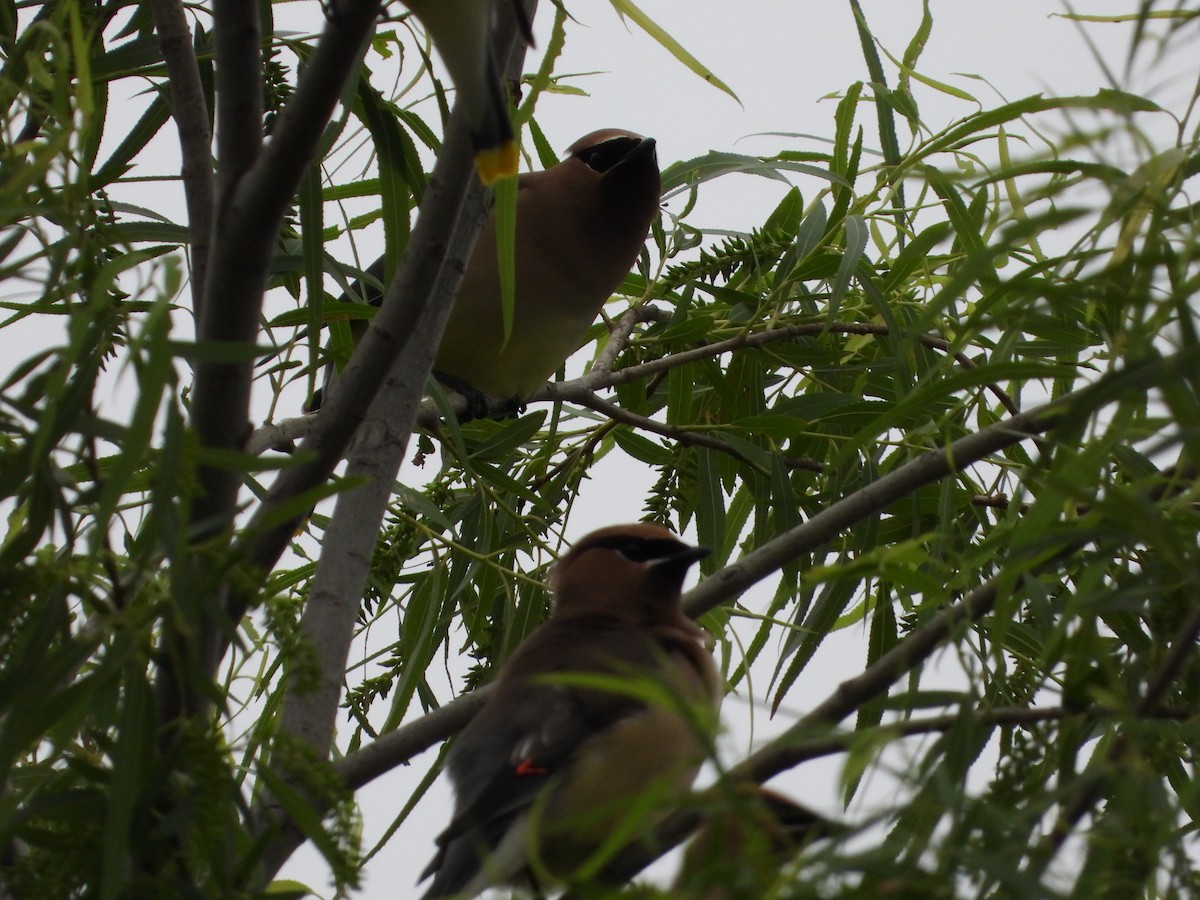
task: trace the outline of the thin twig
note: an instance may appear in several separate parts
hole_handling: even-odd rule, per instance
[[[756,347],[801,336],[817,336],[826,332],[881,335],[888,333],[886,326],[873,323],[814,323],[776,328],[753,334],[748,334],[679,352],[644,363],[614,370],[610,367],[627,345],[638,322],[653,317],[652,307],[638,306],[627,311],[617,322],[609,342],[597,358],[590,371],[576,379],[548,383],[531,396],[529,403],[564,400],[586,405],[586,399],[598,391],[651,377],[692,362],[709,358],[739,349]],[[308,415],[263,425],[249,438],[248,447],[256,454],[271,449],[282,448],[308,432],[315,417]],[[486,404],[482,416],[502,415],[510,411],[510,402],[501,398],[485,398]],[[439,415],[436,405],[425,404],[419,420],[421,427],[432,430]],[[988,385],[1011,412],[1019,409],[998,386]],[[921,339],[934,348],[948,350],[950,344],[941,338],[927,336]],[[809,469],[819,464],[816,460],[793,459],[793,467]],[[461,415],[467,408],[466,400],[455,403],[455,412]],[[960,362],[966,368],[975,368],[974,363],[964,356]]]

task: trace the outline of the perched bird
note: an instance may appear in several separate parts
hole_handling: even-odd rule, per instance
[[[702,900],[726,900],[773,895],[772,888],[779,879],[781,869],[810,841],[843,833],[845,826],[827,819],[777,792],[753,783],[742,783],[718,794],[712,807],[706,811],[703,824],[688,845],[674,887],[677,894]]]
[[[487,217],[469,261],[434,363],[435,373],[455,389],[520,402],[532,395],[580,344],[597,314],[635,262],[658,210],[661,186],[654,141],[620,129],[602,129],[585,136],[570,147],[568,158],[545,171],[521,175],[518,183],[515,246],[515,295],[511,333],[505,342],[494,217]],[[382,281],[385,261],[380,259],[367,271],[377,282]],[[379,303],[380,291],[360,286],[362,299]],[[315,396],[308,407],[315,410],[320,401]]]
[[[468,265],[435,361],[435,370],[493,397],[524,399],[538,389],[580,344],[597,314],[635,262],[657,211],[662,189],[653,140],[614,128],[591,133],[570,146],[566,160],[543,172],[520,176],[517,202],[515,295],[511,336],[504,342],[494,218],[486,220]]]
[[[658,525],[634,524],[605,528],[587,535],[557,564],[552,577],[554,607],[550,619],[523,642],[499,672],[492,695],[452,746],[446,764],[456,791],[456,808],[450,824],[438,838],[436,855],[421,877],[434,876],[425,899],[475,895],[487,887],[506,883],[535,884],[539,875],[566,876],[588,859],[647,793],[682,792],[693,782],[714,724],[721,685],[702,630],[683,614],[680,601],[681,584],[689,568],[709,551],[688,544]],[[582,686],[563,680],[571,672],[594,679]]]
[[[500,178],[517,174],[518,150],[509,118],[506,96],[499,76],[490,41],[490,0],[402,0],[424,26],[456,86],[476,148],[475,166],[482,182],[490,185]],[[519,0],[512,4],[527,40],[532,41],[529,23]]]

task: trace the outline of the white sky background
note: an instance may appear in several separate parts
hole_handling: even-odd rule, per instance
[[[625,27],[606,2],[569,4],[579,23],[569,25],[566,50],[556,70],[561,73],[596,73],[568,80],[588,92],[586,97],[549,95],[540,98],[536,118],[555,148],[562,151],[581,135],[601,127],[623,127],[657,138],[662,166],[712,150],[769,154],[785,149],[827,149],[811,138],[761,134],[771,132],[831,137],[836,98],[852,81],[869,80],[849,4],[811,0],[642,0],[641,7],[738,94],[742,105],[702,82],[638,29]],[[1058,95],[1089,94],[1110,85],[1075,23],[1050,14],[1064,10],[1059,3],[1031,1],[933,0],[933,32],[918,65],[920,73],[978,96],[986,107],[1039,92]],[[783,729],[845,679],[860,672],[866,656],[866,632],[858,625],[827,640],[773,721],[763,708],[771,663],[755,672],[755,703],[731,695],[725,705],[724,757],[730,763]],[[448,821],[451,805],[449,787],[440,780],[384,849],[369,864],[360,898],[416,897],[412,884],[433,853],[433,837]],[[573,539],[597,526],[638,519],[653,473],[615,453],[600,466],[575,507],[567,535]],[[849,811],[841,809],[840,758],[809,763],[771,782],[813,808],[852,821],[865,818],[876,804],[888,801],[897,787],[892,778],[869,774]],[[705,186],[695,225],[724,230],[746,230],[761,223],[783,196],[784,185],[751,176],[733,176]],[[367,849],[386,828],[434,759],[433,750],[360,792]],[[861,0],[871,29],[892,55],[900,58],[920,21],[920,0]],[[923,120],[938,128],[979,108],[913,82]],[[1132,25],[1084,25],[1108,68],[1123,72]],[[281,872],[318,890],[329,883],[325,865],[317,853],[307,846]],[[922,676],[925,688],[962,687],[957,659],[950,653]],[[1130,86],[1175,109],[1192,84],[1185,80],[1154,89],[1136,81]],[[544,48],[553,9],[544,1],[534,28]],[[1137,4],[1100,3],[1082,11],[1115,15]],[[771,597],[769,588],[752,591],[743,601],[760,610]],[[859,117],[873,146],[873,112],[865,106]],[[886,756],[885,766],[904,766],[903,750]],[[524,67],[532,72],[541,56],[535,47]],[[672,862],[654,870],[669,879]],[[886,62],[890,86],[896,86],[894,69]],[[977,768],[982,779],[989,775],[986,761]],[[405,468],[400,478],[419,476]]]

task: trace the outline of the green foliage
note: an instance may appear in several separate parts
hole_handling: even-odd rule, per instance
[[[853,2],[868,80],[846,86],[821,142],[789,140],[765,158],[715,152],[667,167],[663,182],[682,207],[654,225],[651,248],[605,311],[639,319],[630,339],[596,325],[585,353],[618,352],[588,402],[538,402],[512,419],[441,423],[419,437],[420,469],[406,470],[372,547],[368,585],[350,604],[362,664],[329,676],[346,684],[336,746],[349,757],[449,701],[442,670],[457,665],[455,689],[478,687],[549,612],[545,581],[565,534],[583,530],[573,506],[611,464],[646,471],[645,516],[696,536],[714,551],[701,565],[710,576],[849,497],[865,503],[851,528],[775,566],[766,589],[703,616],[727,656],[729,685],[776,710],[817,705],[797,690],[836,631],[863,629],[862,669],[879,665],[990,578],[998,585],[993,606],[947,639],[963,675],[952,690],[917,662],[857,704],[855,723],[809,736],[842,756],[845,799],[907,752],[895,799],[875,810],[855,839],[812,843],[773,879],[767,896],[1178,897],[1196,890],[1195,821],[1200,571],[1197,210],[1187,188],[1200,166],[1194,118],[1113,86],[1084,97],[1030,97],[989,107],[920,71],[920,53],[936,23],[928,11],[898,60]],[[270,882],[278,832],[259,814],[271,804],[326,856],[338,892],[352,888],[363,866],[357,812],[338,771],[283,724],[288,698],[321,686],[321,644],[302,628],[330,517],[320,506],[273,572],[246,571],[244,531],[208,539],[192,514],[204,467],[237,471],[249,511],[295,460],[280,452],[261,458],[200,446],[194,427],[190,368],[203,359],[256,359],[255,396],[272,421],[296,415],[326,363],[349,358],[351,322],[371,314],[333,301],[366,267],[353,245],[382,222],[389,275],[401,261],[443,122],[413,104],[430,81],[398,31],[381,30],[295,197],[276,245],[263,328],[254,344],[191,341],[196,305],[184,288],[183,260],[196,241],[175,201],[127,199],[149,172],[153,140],[173,140],[173,92],[148,5],[71,2],[1,6],[0,331],[8,356],[0,387],[0,886],[15,897],[300,897],[303,885]],[[1068,404],[1056,426],[871,510],[871,486],[921,457],[1053,399]],[[695,208],[712,182],[740,172],[780,181],[782,200],[757,228],[739,235],[704,227]],[[262,127],[271,134],[294,100],[296,75],[317,41],[265,26]],[[1170,50],[1195,11],[1146,4],[1137,20]],[[613,4],[698,75],[723,84],[632,2]],[[518,114],[540,156],[547,149],[534,112],[540,90],[564,90],[550,60]],[[213,103],[209,11],[190,9],[200,80]],[[921,118],[923,91],[955,95],[973,110],[947,124]],[[168,671],[185,680],[216,715],[171,715]],[[232,646],[215,680],[202,667],[214,632]],[[245,621],[222,619],[231,588],[254,597]],[[1149,123],[1178,115],[1177,139],[1164,143]],[[306,510],[331,489],[290,498]],[[396,807],[406,816],[432,776]],[[571,33],[560,12],[552,48]]]

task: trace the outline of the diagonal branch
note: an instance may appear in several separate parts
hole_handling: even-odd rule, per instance
[[[888,334],[887,326],[874,323],[813,323],[775,328],[752,334],[747,334],[682,351],[644,363],[613,370],[612,365],[617,357],[628,345],[633,330],[639,322],[656,318],[653,306],[639,305],[631,308],[617,321],[610,338],[589,372],[576,379],[547,383],[530,397],[529,403],[545,401],[570,401],[585,405],[599,390],[649,378],[689,363],[745,348],[758,347],[801,336],[818,336],[826,332],[881,335]],[[310,415],[281,420],[259,427],[248,440],[247,451],[256,454],[286,446],[307,434],[315,418]],[[511,412],[511,402],[500,398],[485,398],[487,405],[475,414],[482,416],[501,416]],[[419,422],[422,428],[433,429],[440,416],[440,410],[432,402],[422,407]],[[988,388],[1012,415],[1020,411],[1010,396],[995,384],[988,384]],[[622,410],[622,421],[686,441],[690,438],[650,428],[646,420]],[[925,335],[918,338],[927,346],[950,353],[950,342],[938,337]],[[956,352],[952,354],[963,369],[978,368],[964,353]],[[455,413],[461,417],[468,409],[468,403],[453,392]],[[797,459],[790,462],[794,467],[815,470],[816,460]],[[720,445],[704,444],[727,453],[732,449],[726,445]]]
[[[816,337],[826,333],[885,336],[890,332],[885,324],[866,322],[819,322],[777,327],[759,332],[743,334],[724,340],[702,345],[643,363],[616,370],[596,368],[580,379],[548,384],[531,398],[531,402],[538,400],[572,399],[570,395],[583,389],[592,391],[628,383],[664,373],[678,367],[741,349],[761,347],[775,342],[798,337]],[[922,334],[918,339],[929,347],[951,353],[951,344],[943,338]],[[1010,413],[1016,414],[1017,408],[1009,396],[995,385],[988,386]],[[953,353],[954,358],[964,369],[977,367],[963,353]]]

